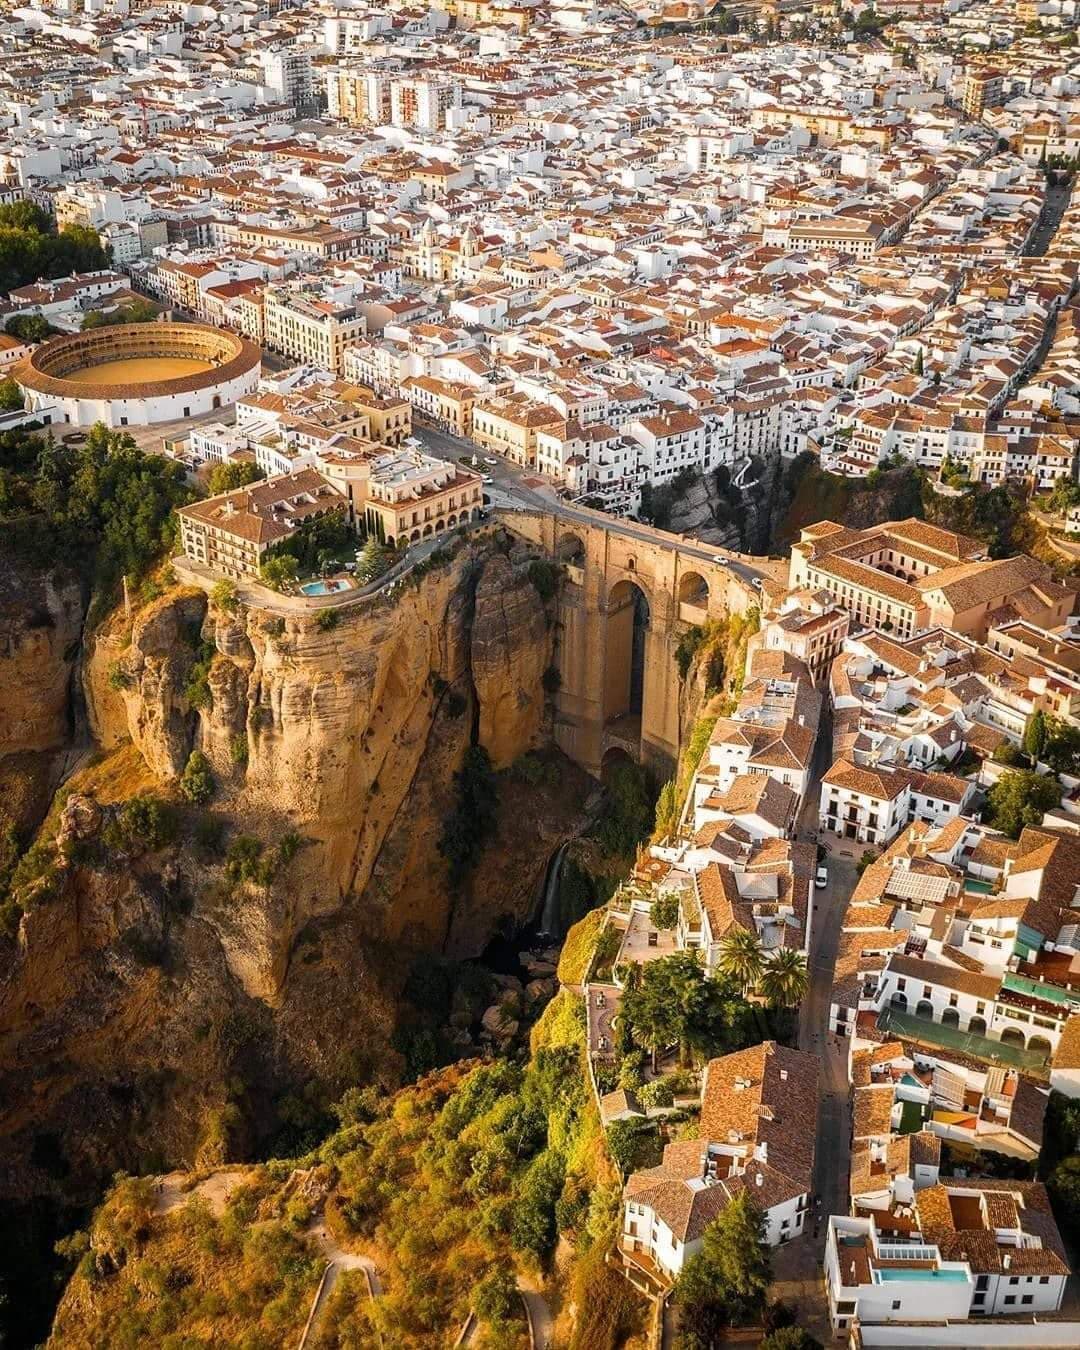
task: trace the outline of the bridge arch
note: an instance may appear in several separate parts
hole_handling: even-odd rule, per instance
[[[640,739],[640,721],[644,704],[646,667],[645,654],[646,636],[650,627],[652,606],[646,590],[636,582],[624,578],[617,581],[608,593],[605,618],[604,651],[605,676],[603,706],[603,721],[606,726],[623,719],[636,719],[638,724],[637,738]],[[630,740],[634,735],[628,726],[623,734]]]
[[[579,534],[568,531],[559,536],[556,546],[556,557],[563,562],[568,562],[579,566],[584,564],[586,553],[585,542]]]
[[[678,583],[677,598],[680,604],[688,604],[698,608],[707,609],[709,604],[710,592],[708,582],[704,575],[699,571],[689,570],[682,573]]]
[[[599,775],[606,750],[617,745],[665,777],[673,770],[686,732],[680,674],[674,653],[687,625],[699,625],[760,606],[761,599],[754,574],[760,560],[742,556],[718,563],[709,548],[634,521],[619,521],[588,509],[559,503],[548,509],[517,509],[499,513],[499,523],[562,565],[571,584],[560,589],[554,658],[561,680],[555,703],[555,739],[564,752],[592,773]]]

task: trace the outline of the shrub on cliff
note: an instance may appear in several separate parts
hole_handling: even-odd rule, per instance
[[[139,852],[156,852],[172,841],[175,836],[175,821],[172,810],[164,803],[148,793],[126,801],[103,829],[102,837],[106,845],[126,853]]]
[[[239,599],[236,585],[232,581],[222,578],[215,583],[211,590],[210,597],[213,603],[227,613],[233,613],[238,609]]]
[[[193,750],[190,755],[180,780],[180,791],[193,805],[203,805],[210,801],[215,791],[215,782],[209,761],[201,751]]]
[[[210,706],[212,699],[209,683],[209,674],[214,658],[216,650],[212,643],[204,643],[199,648],[196,658],[188,671],[183,690],[183,695],[191,709],[202,709]]]
[[[472,746],[467,751],[461,768],[454,776],[457,801],[454,808],[445,820],[438,848],[448,865],[451,882],[458,885],[478,859],[495,828],[497,799],[496,782],[488,753],[482,746]]]
[[[550,561],[536,559],[529,564],[528,573],[529,578],[542,600],[546,602],[554,597],[557,593],[561,571],[558,565]]]

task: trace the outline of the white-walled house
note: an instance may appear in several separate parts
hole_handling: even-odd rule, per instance
[[[668,1144],[660,1166],[633,1173],[626,1183],[620,1245],[627,1271],[664,1285],[676,1280],[686,1261],[700,1249],[705,1230],[740,1191],[748,1190],[765,1219],[765,1240],[775,1247],[803,1233],[810,1210],[817,1110],[819,1062],[815,1055],[768,1042],[710,1061],[703,1077],[699,1138]]]
[[[1070,1271],[1044,1188],[1039,1182],[951,1180],[917,1191],[912,1205],[915,1227],[905,1223],[904,1237],[881,1231],[886,1225],[874,1216],[831,1216],[826,1244],[825,1270],[830,1319],[836,1335],[846,1334],[853,1324],[915,1323],[945,1324],[974,1317],[1034,1315],[1059,1311]],[[1027,1344],[1039,1343],[1035,1333]]]
[[[876,844],[890,841],[907,822],[910,797],[908,774],[895,770],[862,768],[844,759],[836,762],[823,776],[819,812],[820,828],[863,843]]]
[[[946,773],[928,773],[915,769],[861,766],[841,757],[823,776],[819,813],[820,828],[863,843],[885,845],[913,820],[938,827],[960,816],[973,800],[976,790],[974,783]]]

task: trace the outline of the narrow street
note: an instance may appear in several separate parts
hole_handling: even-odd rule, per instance
[[[799,1048],[816,1055],[822,1064],[815,1160],[813,1217],[804,1237],[779,1251],[775,1263],[775,1296],[797,1307],[800,1323],[821,1339],[825,1338],[827,1319],[822,1270],[828,1215],[847,1212],[850,1158],[850,1113],[847,1071],[847,1042],[829,1033],[828,1022],[835,965],[846,907],[858,876],[850,848],[839,849],[828,840],[827,886],[813,889],[808,991],[802,1003],[799,1034]],[[821,778],[831,763],[831,718],[826,708],[816,750],[811,783],[802,807],[798,835],[801,841],[816,842]]]
[[[1066,182],[1050,184],[1047,189],[1043,208],[1038,224],[1027,247],[1024,252],[1025,256],[1041,256],[1045,254],[1069,202],[1072,189],[1072,179]]]

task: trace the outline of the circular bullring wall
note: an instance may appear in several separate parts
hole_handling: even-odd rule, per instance
[[[255,388],[261,372],[261,348],[239,336],[203,325],[152,322],[98,328],[45,342],[15,366],[11,373],[24,390],[29,409],[59,408],[65,422],[85,427],[100,421],[111,427],[140,426],[176,421],[206,413],[232,403]]]

